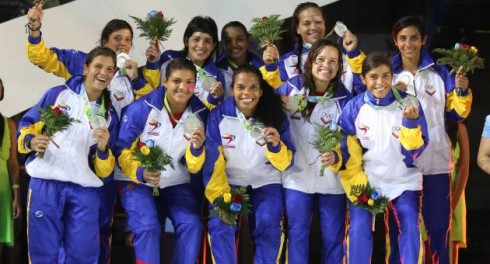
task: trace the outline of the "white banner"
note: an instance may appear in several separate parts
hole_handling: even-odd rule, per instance
[[[252,18],[275,14],[279,14],[283,18],[290,17],[299,1],[287,0],[272,0],[268,1],[258,0],[239,1],[235,0],[187,0],[173,1],[151,0],[78,0],[67,4],[45,10],[42,26],[42,34],[47,46],[68,49],[75,49],[88,52],[98,44],[101,32],[105,24],[110,20],[115,18],[124,19],[132,24],[134,32],[134,44],[130,56],[137,61],[140,65],[145,63],[144,53],[148,45],[148,41],[137,37],[140,33],[129,15],[144,18],[150,10],[160,10],[168,17],[172,17],[178,21],[173,27],[173,33],[167,42],[163,43],[165,49],[172,49],[179,50],[183,48],[183,34],[186,26],[192,17],[198,15],[209,16],[216,20],[219,32],[224,24],[234,20],[241,21],[248,29]],[[24,27],[28,19],[24,16],[0,24],[1,47],[0,52],[0,77],[3,81],[5,89],[5,98],[0,104],[0,112],[6,116],[12,116],[29,108],[36,103],[47,89],[63,83],[63,79],[47,73],[30,63],[27,58],[25,45],[27,38]],[[322,6],[335,2],[336,0],[312,1]]]

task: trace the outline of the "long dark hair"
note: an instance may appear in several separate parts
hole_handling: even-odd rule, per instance
[[[338,70],[335,76],[331,81],[328,88],[333,86],[335,90],[341,83],[341,78],[343,69],[343,65],[342,52],[338,44],[330,40],[322,39],[313,44],[308,54],[304,67],[305,71],[303,74],[304,86],[308,94],[313,94],[316,90],[314,79],[312,72],[313,65],[317,57],[322,51],[324,47],[331,47],[337,50],[338,56]],[[309,121],[313,109],[316,104],[311,102],[307,102],[307,111],[302,111],[301,113],[304,118]]]
[[[273,127],[279,131],[281,131],[282,124],[286,116],[283,110],[281,101],[280,97],[276,94],[271,86],[265,82],[261,73],[258,69],[251,65],[246,64],[241,66],[234,70],[233,79],[231,85],[232,89],[233,89],[236,77],[242,73],[251,73],[255,75],[258,79],[260,83],[260,87],[262,90],[262,97],[260,97],[256,110],[254,115],[256,120],[259,120],[267,126]]]
[[[88,67],[94,59],[95,57],[102,56],[109,57],[113,60],[114,66],[115,69],[116,65],[116,53],[112,50],[109,48],[101,46],[98,46],[90,51],[87,55],[84,65]],[[102,96],[104,97],[104,106],[106,110],[105,116],[106,120],[109,114],[109,110],[112,106],[112,104],[109,90],[106,88],[103,92]]]
[[[100,44],[102,47],[106,41],[107,42],[111,34],[116,31],[123,29],[127,29],[130,30],[131,34],[131,41],[133,38],[133,30],[130,24],[127,22],[123,20],[119,19],[112,19],[105,25],[101,33]]]
[[[303,2],[305,3],[300,3],[295,9],[293,13],[291,25],[291,29],[290,29],[292,36],[293,40],[297,43],[297,46],[296,55],[298,59],[296,66],[298,73],[302,73],[301,67],[301,63],[303,40],[300,34],[297,33],[297,29],[299,25],[300,21],[299,20],[299,14],[306,9],[311,8],[315,8],[319,10],[321,12],[323,20],[325,24],[325,29],[326,27],[326,18],[324,13],[320,6],[318,4],[311,2]]]
[[[184,48],[182,51],[185,57],[187,56],[188,50],[188,46],[186,44],[191,36],[196,32],[200,32],[209,34],[212,37],[213,41],[216,45],[208,58],[206,59],[205,64],[212,58],[217,46],[219,42],[218,35],[218,29],[215,21],[211,17],[207,16],[203,17],[204,16],[194,16],[188,24],[185,30],[183,37]]]

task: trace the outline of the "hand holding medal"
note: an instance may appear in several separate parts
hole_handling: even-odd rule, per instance
[[[278,131],[274,128],[270,127],[267,127],[262,130],[263,137],[264,135],[265,137],[265,141],[270,144],[274,147],[278,146],[280,142],[280,135]]]
[[[204,125],[197,115],[193,114],[191,114],[185,119],[183,124],[184,132],[185,134],[190,135],[190,139],[191,143],[192,144],[194,149],[199,149],[203,146],[205,139]]]

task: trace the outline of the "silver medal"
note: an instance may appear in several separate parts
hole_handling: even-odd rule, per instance
[[[346,32],[348,29],[346,25],[342,22],[341,21],[337,21],[334,27],[334,30],[336,34],[340,37],[343,37]]]
[[[291,96],[287,98],[289,98],[289,102],[287,106],[287,110],[290,112],[294,113],[299,110],[298,109],[300,104],[300,102],[295,96]]]
[[[203,89],[208,92],[209,92],[215,83],[217,82],[215,78],[211,76],[203,76],[201,80],[201,84]]]
[[[413,74],[407,71],[402,71],[401,73],[397,75],[396,81],[395,84],[400,83],[402,83],[406,85],[407,87],[406,93],[411,95],[414,96],[415,96],[415,92],[413,84],[414,80],[414,78]]]
[[[419,103],[416,97],[409,95],[407,95],[402,101],[402,107],[405,108],[413,106],[418,106],[419,104]]]
[[[263,131],[264,127],[264,125],[260,123],[255,123],[250,130],[251,137],[258,141],[262,141],[265,140],[265,135]]]
[[[90,127],[93,129],[99,128],[103,128],[107,126],[107,122],[105,118],[101,116],[96,115],[89,119]]]
[[[195,133],[194,132],[195,130],[203,127],[203,125],[201,121],[196,115],[192,114],[185,119],[183,125],[184,129],[184,133],[189,134]]]
[[[126,61],[130,59],[130,56],[127,54],[123,52],[122,52],[117,55],[116,65],[120,70],[121,75],[125,75],[126,70],[125,67]]]

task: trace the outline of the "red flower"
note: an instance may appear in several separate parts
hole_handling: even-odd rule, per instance
[[[462,49],[469,49],[472,47],[469,45],[465,44],[461,44],[460,47]]]
[[[263,16],[262,19],[262,21],[264,21],[268,20],[268,17],[267,16]]]
[[[367,194],[363,193],[359,195],[358,199],[360,203],[366,204],[368,202],[369,198],[369,196]]]
[[[163,20],[164,15],[162,11],[158,11],[157,13],[157,17],[162,18]]]
[[[146,147],[146,144],[140,141],[140,142],[137,143],[137,147],[140,148],[144,147],[145,145]]]
[[[54,113],[58,116],[62,114],[62,113],[61,109],[57,106],[54,108],[53,109]]]
[[[231,201],[237,203],[241,203],[242,199],[242,195],[238,195],[240,194],[237,195],[233,195]]]

